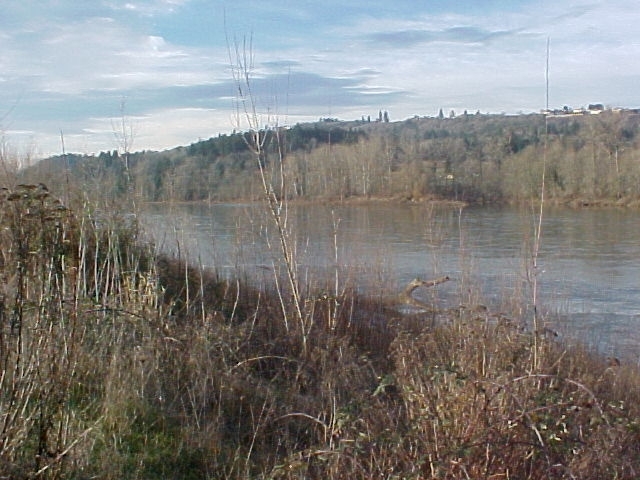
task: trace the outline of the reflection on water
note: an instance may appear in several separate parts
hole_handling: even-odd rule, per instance
[[[480,301],[502,309],[513,299],[531,298],[532,280],[537,280],[540,290],[539,297],[547,310],[560,314],[559,332],[576,336],[609,354],[640,357],[640,293],[638,261],[640,257],[640,213],[626,210],[587,210],[553,209],[545,211],[542,227],[542,240],[537,272],[532,272],[531,251],[534,227],[537,221],[536,212],[507,208],[439,208],[422,205],[401,205],[381,203],[366,205],[314,205],[292,206],[287,213],[301,278],[313,288],[330,279],[333,288],[337,271],[339,286],[348,283],[372,292],[382,289],[397,289],[414,277],[432,278],[446,274],[457,280],[438,287],[430,300],[447,306]],[[149,230],[161,249],[184,256],[191,262],[214,267],[224,275],[233,276],[241,272],[255,283],[270,281],[279,264],[277,242],[264,210],[260,205],[152,205],[144,216]]]

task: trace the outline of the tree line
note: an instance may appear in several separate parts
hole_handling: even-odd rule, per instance
[[[640,146],[639,141],[640,115],[627,111],[605,111],[597,115],[588,115],[545,118],[542,114],[516,115],[463,115],[453,118],[433,118],[417,117],[399,122],[317,122],[266,133],[264,168],[280,187],[279,196],[291,199],[345,199],[353,197],[387,197],[413,199],[434,198],[475,203],[522,202],[540,195],[542,172],[546,168],[545,197],[556,202],[582,202],[610,201],[631,204],[640,198]],[[24,171],[24,178],[48,178],[51,184],[64,182],[64,176],[104,195],[119,196],[132,189],[138,199],[145,201],[225,201],[257,199],[261,196],[261,188],[256,160],[249,150],[245,132],[219,136],[168,151],[132,153],[128,155],[129,176],[125,175],[125,165],[118,151],[104,152],[97,156],[66,155],[46,159]],[[284,162],[273,169],[270,160],[283,152]]]

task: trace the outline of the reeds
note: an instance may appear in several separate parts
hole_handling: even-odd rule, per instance
[[[15,187],[2,198],[2,266],[0,414],[0,473],[11,478],[581,478],[636,478],[640,469],[639,371],[631,366],[609,362],[595,354],[543,338],[485,310],[471,308],[446,313],[434,327],[428,314],[416,314],[407,319],[384,310],[377,296],[368,297],[347,288],[305,291],[301,304],[308,328],[302,337],[282,322],[282,296],[270,288],[261,290],[157,254],[144,239],[134,218],[81,204],[76,208],[62,205],[41,187]],[[530,371],[534,354],[538,368]]]

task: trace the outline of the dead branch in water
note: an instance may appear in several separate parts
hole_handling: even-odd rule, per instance
[[[417,278],[408,283],[404,291],[399,294],[396,299],[401,304],[406,304],[429,310],[433,308],[432,306],[420,301],[412,296],[413,292],[418,288],[423,287],[432,287],[446,282],[450,280],[450,276],[444,276],[431,280],[427,281]]]

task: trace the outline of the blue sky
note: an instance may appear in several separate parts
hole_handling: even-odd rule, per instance
[[[252,77],[257,105],[264,118],[276,118],[281,125],[332,117],[350,120],[387,110],[392,121],[419,115],[434,116],[441,108],[446,112],[516,113],[538,111],[545,107],[546,41],[550,38],[550,107],[581,106],[591,103],[630,107],[640,107],[640,11],[636,0],[457,0],[251,1],[239,0],[36,0],[7,2],[0,10],[0,124],[5,152],[37,158],[61,152],[61,130],[67,152],[92,153],[119,148],[114,131],[124,109],[127,124],[133,128],[133,150],[162,150],[239,129],[234,112],[234,87],[227,46],[251,37],[254,62]]]

